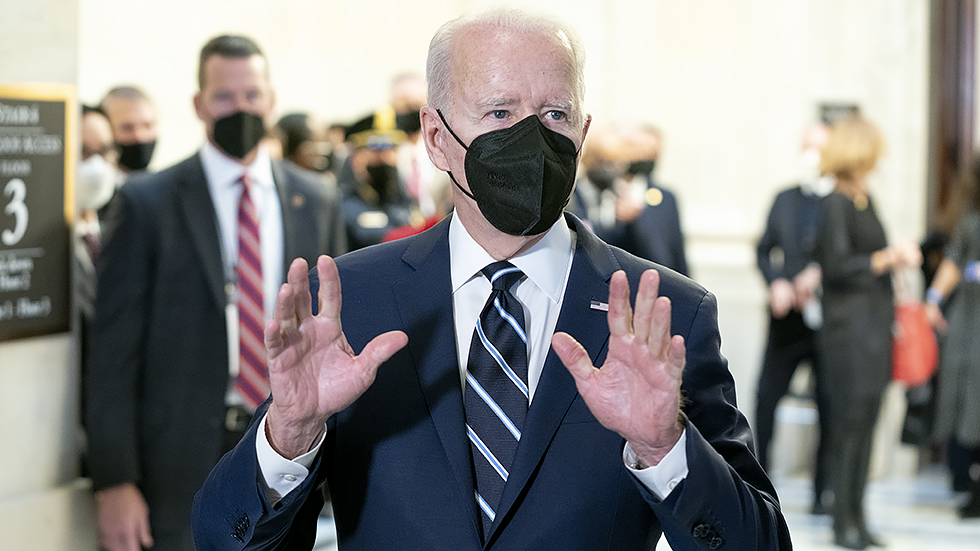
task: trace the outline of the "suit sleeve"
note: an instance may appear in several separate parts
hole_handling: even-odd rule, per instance
[[[141,478],[138,444],[138,389],[144,360],[143,335],[146,329],[154,259],[151,214],[130,185],[116,193],[111,209],[112,228],[107,228],[107,237],[98,274],[98,283],[90,345],[90,365],[83,384],[85,395],[85,423],[88,440],[88,465],[95,490],[129,482],[138,483]]]
[[[766,227],[757,244],[756,250],[757,256],[757,265],[768,285],[772,283],[775,279],[786,276],[778,270],[772,265],[770,258],[770,254],[773,248],[779,247],[777,231],[777,214],[779,210],[780,199],[778,195],[770,210],[767,220]]]
[[[772,485],[752,452],[754,444],[747,420],[736,407],[734,381],[721,354],[716,301],[711,293],[705,293],[687,332],[675,331],[685,336],[687,361],[682,387],[687,436],[688,475],[663,502],[639,484],[640,490],[659,518],[667,540],[675,551],[718,548],[725,544],[747,549],[774,550],[791,548],[789,532]]]
[[[256,452],[256,432],[267,410],[268,402],[257,410],[251,425],[238,445],[218,462],[194,498],[192,517],[194,537],[197,548],[217,551],[260,550],[264,551],[313,549],[316,535],[316,520],[324,504],[320,489],[325,477],[325,469],[320,467],[324,459],[322,450],[328,447],[326,442],[310,467],[310,476],[298,487],[274,504],[267,500]]]

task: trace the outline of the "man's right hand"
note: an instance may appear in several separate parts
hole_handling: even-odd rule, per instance
[[[302,259],[295,259],[289,269],[287,280],[278,293],[273,319],[265,327],[265,340],[273,401],[269,409],[266,426],[270,444],[283,458],[292,459],[309,451],[320,437],[326,420],[352,403],[373,383],[378,366],[407,344],[407,335],[400,331],[393,331],[377,336],[368,343],[360,354],[355,355],[341,328],[341,283],[336,265],[330,257],[322,256],[318,258],[319,292],[319,313],[313,317],[307,263]]]
[[[97,491],[95,495],[98,512],[99,534],[100,545],[109,551],[136,551],[153,546],[153,540],[150,531],[147,504],[139,489],[133,483],[124,483]]]

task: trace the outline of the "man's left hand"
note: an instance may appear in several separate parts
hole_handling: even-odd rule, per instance
[[[641,277],[636,300],[635,315],[629,300],[629,284],[623,271],[614,272],[610,284],[608,322],[610,331],[609,350],[604,364],[600,370],[593,366],[586,350],[568,333],[555,333],[552,342],[554,349],[575,380],[578,390],[593,414],[603,426],[618,433],[628,441],[639,459],[646,465],[657,465],[677,442],[683,431],[680,415],[680,389],[685,360],[685,345],[682,336],[670,336],[671,303],[667,297],[658,296],[659,274],[654,270],[647,270]]]

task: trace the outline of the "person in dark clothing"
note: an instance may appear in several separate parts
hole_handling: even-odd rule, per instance
[[[832,475],[834,495],[833,518],[834,542],[842,547],[858,549],[883,545],[867,528],[863,500],[868,477],[874,430],[883,395],[891,376],[892,325],[894,318],[893,292],[890,275],[893,270],[920,266],[922,253],[914,242],[890,247],[869,194],[867,178],[883,151],[883,139],[875,126],[859,117],[836,123],[821,157],[821,173],[835,177],[835,191],[824,199],[821,206],[815,255],[823,274],[823,325],[818,335],[818,345],[821,358],[821,381],[829,396]]]
[[[814,382],[820,432],[814,476],[812,513],[820,515],[829,512],[824,504],[824,494],[827,487],[827,410],[823,388],[818,379],[820,363],[816,345],[816,331],[820,324],[819,303],[815,293],[820,283],[820,268],[813,260],[816,232],[816,225],[820,199],[830,191],[833,181],[819,176],[820,151],[827,141],[829,129],[822,124],[809,127],[803,136],[803,156],[806,173],[800,183],[782,191],[777,195],[770,210],[765,230],[757,244],[757,264],[767,284],[770,319],[766,349],[757,387],[755,426],[759,461],[768,471],[771,467],[769,449],[773,437],[775,412],[779,401],[787,392],[792,378],[798,366],[805,362],[809,363]]]

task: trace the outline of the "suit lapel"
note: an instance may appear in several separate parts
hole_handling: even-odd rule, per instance
[[[476,507],[469,446],[464,431],[464,415],[453,311],[448,239],[449,217],[414,239],[403,256],[403,260],[414,269],[405,277],[391,283],[408,338],[408,348],[417,370],[422,391],[431,418],[443,447],[463,503],[469,507],[474,539],[478,537],[478,512]],[[419,292],[421,288],[435,291]]]
[[[571,215],[565,215],[577,237],[576,249],[555,332],[566,332],[575,338],[587,351],[594,365],[603,352],[607,344],[609,333],[606,312],[591,307],[591,300],[605,303],[608,299],[608,282],[612,274],[619,266],[606,245]],[[522,494],[544,456],[568,409],[577,395],[574,381],[552,348],[549,352],[527,416],[520,444],[498,507],[494,531],[505,521],[517,497]]]
[[[225,290],[225,281],[220,243],[214,205],[208,190],[208,186],[199,153],[184,162],[185,169],[180,176],[181,193],[178,194],[181,212],[188,227],[193,244],[205,272],[208,286],[219,309],[223,309],[228,299]]]

